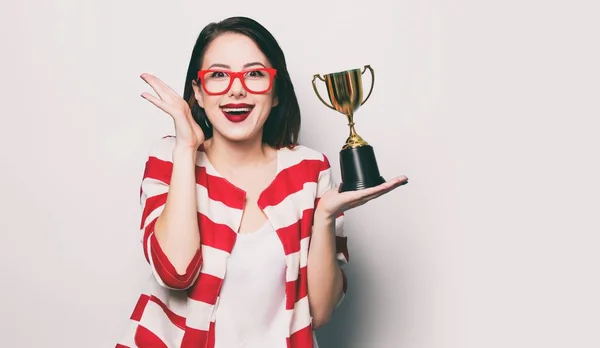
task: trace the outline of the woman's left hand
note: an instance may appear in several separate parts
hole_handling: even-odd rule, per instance
[[[333,188],[324,193],[324,194],[319,201],[316,211],[330,218],[334,218],[341,213],[348,210],[362,205],[373,199],[378,197],[408,183],[408,178],[403,175],[403,176],[390,180],[380,185],[365,189],[354,191],[339,192],[339,187]]]

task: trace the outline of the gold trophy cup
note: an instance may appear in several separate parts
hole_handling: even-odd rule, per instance
[[[358,190],[376,186],[385,182],[384,178],[380,175],[373,149],[355,130],[354,113],[369,99],[374,86],[374,72],[370,65],[365,65],[364,70],[356,69],[327,74],[322,77],[318,74],[314,75],[312,82],[315,93],[321,102],[331,109],[346,115],[350,130],[350,134],[340,152],[340,161],[342,182],[339,189],[340,192]],[[372,77],[371,86],[368,95],[363,99],[362,75],[369,69]],[[331,106],[324,100],[319,93],[315,82],[317,78],[325,82]]]

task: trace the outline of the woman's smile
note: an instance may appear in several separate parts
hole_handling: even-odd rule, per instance
[[[251,113],[254,107],[254,105],[243,103],[229,103],[220,107],[223,114],[230,122],[238,123],[244,121]]]

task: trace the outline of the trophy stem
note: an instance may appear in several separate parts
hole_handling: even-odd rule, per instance
[[[352,148],[356,148],[362,146],[369,145],[367,141],[366,141],[359,135],[358,134],[355,129],[355,124],[353,121],[353,113],[348,113],[347,116],[349,122],[348,124],[350,132],[349,136],[346,141],[346,144],[341,148],[343,149]]]
[[[356,136],[357,134],[355,128],[355,122],[354,124],[353,122],[348,124],[350,127],[350,137]]]

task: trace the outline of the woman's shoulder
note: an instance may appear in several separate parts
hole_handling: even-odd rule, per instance
[[[290,148],[283,148],[284,154],[282,157],[282,166],[285,168],[297,167],[299,165],[304,168],[308,168],[313,171],[318,175],[321,172],[330,168],[331,167],[329,159],[325,153],[314,148],[300,144]]]
[[[284,148],[289,152],[290,156],[297,158],[299,160],[313,160],[327,162],[328,159],[324,152],[320,151],[316,149],[302,144],[298,144],[292,148]]]
[[[147,153],[148,156],[158,158],[167,161],[172,161],[172,153],[175,147],[176,143],[176,137],[173,135],[165,135],[157,139],[151,140]]]
[[[173,148],[175,145],[176,140],[176,136],[167,134],[162,136],[151,141],[150,146],[150,150],[157,150],[159,151],[163,149],[168,149],[166,150]]]

